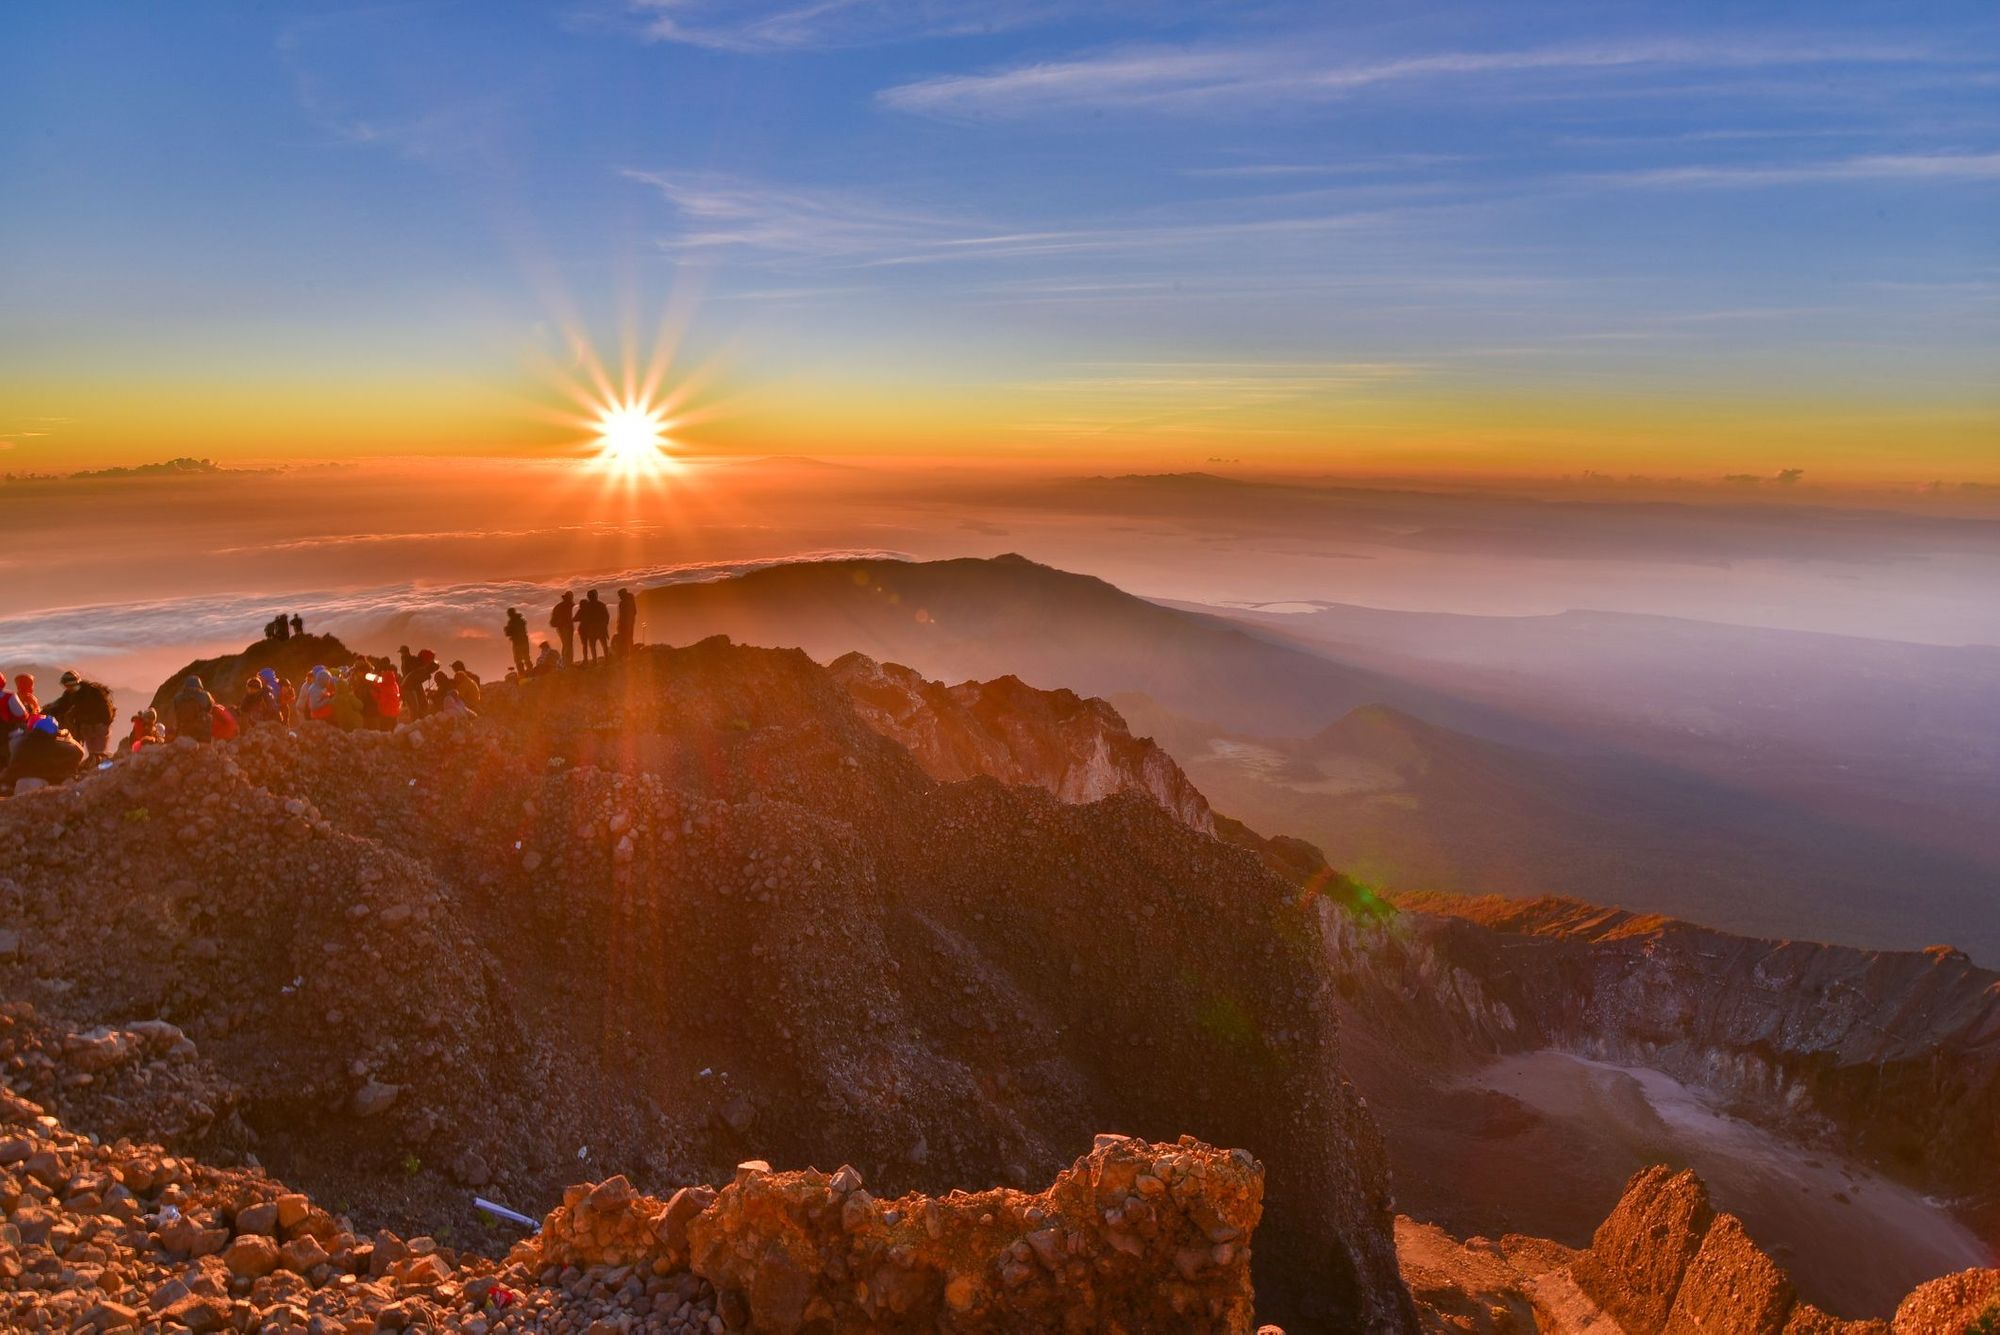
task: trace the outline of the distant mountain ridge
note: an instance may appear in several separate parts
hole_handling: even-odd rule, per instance
[[[1218,809],[1261,830],[1285,832],[1319,846],[1345,872],[1388,887],[1608,899],[1761,935],[1825,935],[1857,944],[1916,948],[1949,939],[1984,960],[2000,961],[2000,919],[1990,912],[1992,877],[1953,846],[1929,844],[1643,755],[1565,745],[1545,722],[1367,666],[1354,666],[1219,617],[1160,606],[1098,580],[1009,555],[988,560],[811,562],[783,565],[716,582],[655,588],[640,595],[644,639],[680,642],[720,633],[748,642],[796,645],[826,663],[853,651],[947,682],[1004,678],[1110,700],[1137,732],[1159,741]]]

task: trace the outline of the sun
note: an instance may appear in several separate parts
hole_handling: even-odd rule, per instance
[[[633,497],[658,493],[670,482],[683,480],[688,455],[699,452],[700,426],[725,410],[725,403],[706,396],[720,365],[713,361],[677,368],[675,356],[688,315],[682,306],[669,306],[648,359],[642,364],[635,334],[628,326],[616,364],[608,364],[579,325],[565,320],[561,329],[564,356],[545,355],[540,370],[557,397],[553,403],[537,396],[530,409],[536,417],[564,429],[559,456],[578,465],[578,478]]]
[[[625,473],[655,472],[665,461],[668,422],[661,408],[642,401],[628,400],[611,404],[603,409],[594,424],[599,464],[609,471]]]

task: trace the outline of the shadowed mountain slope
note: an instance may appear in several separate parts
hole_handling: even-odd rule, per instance
[[[929,678],[946,681],[1014,675],[1033,686],[1101,697],[1139,690],[1176,709],[1247,731],[1292,732],[1315,728],[1353,707],[1386,700],[1447,710],[1453,702],[1372,672],[1357,671],[1258,638],[1221,621],[1162,608],[1092,577],[1070,573],[1012,556],[917,563],[833,561],[786,564],[717,582],[661,586],[640,595],[642,639],[682,643],[717,633],[756,643],[796,645],[823,662],[855,650],[881,661],[907,664]]]

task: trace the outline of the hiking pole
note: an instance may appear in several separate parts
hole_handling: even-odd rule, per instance
[[[501,1218],[518,1224],[538,1233],[541,1227],[541,1222],[504,1206],[481,1197],[475,1197],[473,1203],[476,1208]]]

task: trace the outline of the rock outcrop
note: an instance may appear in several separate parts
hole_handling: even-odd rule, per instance
[[[641,1330],[658,1332],[1093,1329],[1252,1330],[1249,1254],[1260,1211],[1263,1170],[1247,1153],[1218,1151],[1188,1139],[1170,1147],[1108,1136],[1039,1195],[1006,1190],[875,1201],[855,1171],[772,1173],[764,1163],[745,1164],[721,1191],[689,1186],[664,1201],[640,1197],[622,1177],[572,1188],[536,1234],[501,1259],[384,1229],[370,1234],[253,1168],[221,1169],[171,1154],[158,1145],[83,1137],[7,1087],[0,1087],[0,1322],[16,1331],[122,1330]]]
[[[1656,1165],[1635,1176],[1624,1196],[1571,1269],[1579,1286],[1612,1314],[1631,1335],[1653,1335],[1657,1332],[1728,1332],[1732,1335],[1800,1335],[1807,1331],[1865,1335],[1886,1330],[1880,1322],[1843,1322],[1800,1302],[1786,1274],[1750,1237],[1736,1216],[1715,1211],[1698,1177]]]
[[[1950,1335],[1969,1335],[1984,1314],[2000,1315],[2000,1270],[1975,1270],[1944,1277],[1915,1289],[1899,1306],[1893,1322],[1841,1320],[1800,1300],[1782,1267],[1754,1241],[1736,1216],[1713,1209],[1705,1185],[1692,1173],[1655,1166],[1636,1174],[1617,1205],[1581,1252],[1525,1237],[1457,1242],[1432,1227],[1404,1220],[1397,1225],[1404,1266],[1425,1331],[1506,1333],[1537,1330],[1552,1335]]]
[[[1260,1305],[1292,1328],[1407,1327],[1410,1309],[1395,1272],[1385,1157],[1373,1124],[1340,1075],[1331,986],[1313,934],[1314,902],[1251,853],[1194,830],[1137,790],[1078,805],[987,777],[941,784],[858,715],[848,691],[804,655],[711,642],[488,692],[486,717],[379,734],[264,727],[227,746],[159,748],[69,786],[0,804],[0,909],[17,939],[0,960],[0,996],[27,1002],[52,1033],[165,1019],[195,1047],[186,1079],[215,1115],[175,1132],[221,1164],[256,1158],[317,1196],[354,1203],[366,1224],[434,1234],[461,1216],[469,1189],[537,1209],[582,1175],[622,1174],[646,1188],[722,1179],[748,1154],[787,1164],[855,1162],[887,1196],[997,1182],[1020,1187],[1060,1172],[1078,1142],[1105,1126],[1245,1147],[1268,1166],[1266,1239],[1254,1258]],[[89,1115],[94,1095],[53,1081],[45,1092],[56,1115]]]
[[[1096,1148],[1037,1195],[1006,1189],[877,1200],[856,1169],[775,1173],[762,1161],[745,1162],[723,1189],[685,1188],[667,1200],[640,1196],[621,1178],[571,1189],[537,1237],[517,1246],[509,1260],[553,1283],[568,1268],[666,1276],[690,1270],[715,1290],[726,1324],[770,1331],[1103,1329],[1247,1331],[1254,1325],[1248,1254],[1261,1209],[1263,1170],[1247,1152],[1218,1152],[1187,1138],[1172,1147],[1101,1134]]]
[[[243,694],[247,681],[268,666],[294,684],[302,682],[315,664],[338,670],[359,657],[334,635],[309,634],[280,639],[260,639],[238,653],[193,661],[161,683],[149,703],[165,718],[171,718],[170,708],[173,697],[189,675],[199,676],[216,699],[233,707]]]

